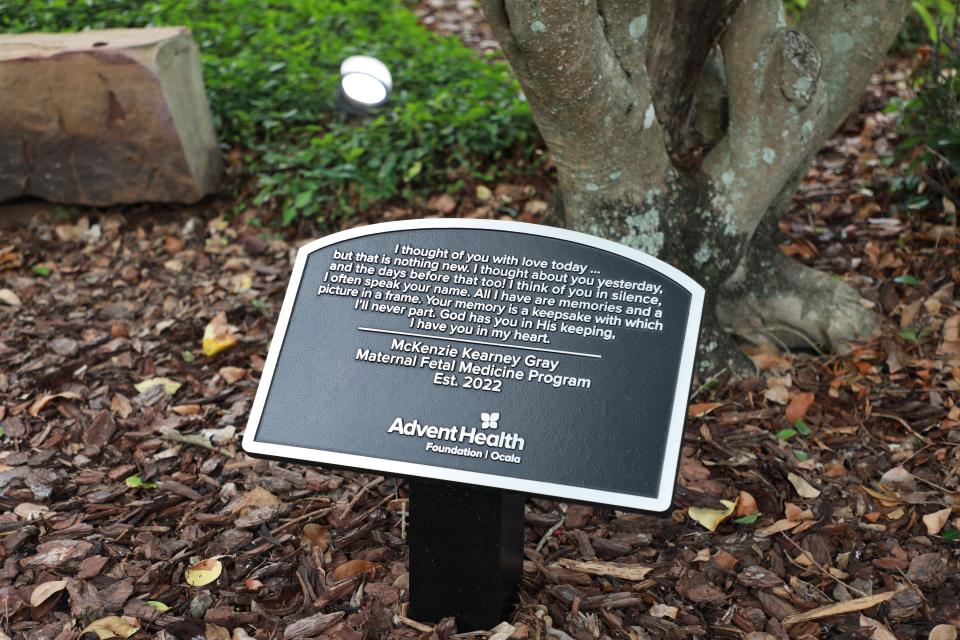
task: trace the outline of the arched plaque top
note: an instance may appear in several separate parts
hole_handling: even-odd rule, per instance
[[[666,511],[672,499],[705,290],[683,272],[645,253],[586,234],[526,223],[457,219],[434,219],[384,223],[347,230],[307,243],[299,249],[242,444],[249,454],[407,476],[431,478],[643,510]]]
[[[322,248],[359,237],[404,230],[427,229],[469,229],[502,231],[553,238],[596,248],[627,258],[652,269],[672,279],[694,296],[699,296],[702,302],[705,293],[703,287],[689,276],[666,262],[643,252],[612,241],[587,234],[560,228],[521,222],[465,219],[460,218],[444,219],[432,219],[386,222],[348,229],[306,243],[298,249],[298,259],[301,254],[309,254]],[[294,273],[299,265],[295,265]]]

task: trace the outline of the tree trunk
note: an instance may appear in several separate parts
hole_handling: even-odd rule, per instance
[[[786,26],[780,0],[482,0],[487,16],[522,86],[556,164],[565,226],[626,244],[667,261],[696,278],[708,291],[700,358],[701,369],[712,373],[725,367],[743,371],[745,360],[726,332],[750,336],[764,334],[786,344],[832,349],[869,335],[877,322],[851,287],[784,257],[775,246],[776,221],[813,155],[854,106],[875,65],[894,38],[910,4],[907,0],[812,0],[794,29]]]

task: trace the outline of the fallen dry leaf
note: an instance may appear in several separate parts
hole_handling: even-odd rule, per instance
[[[223,351],[236,345],[238,341],[236,334],[237,328],[228,324],[227,318],[225,312],[221,312],[216,316],[206,325],[202,341],[202,348],[203,352],[206,356],[211,357]]]
[[[22,254],[13,251],[15,245],[9,245],[4,247],[0,247],[0,271],[19,268],[24,262]]]
[[[25,502],[17,505],[14,509],[14,514],[26,521],[32,521],[41,518],[45,512],[47,514],[50,510],[47,506]]]
[[[206,623],[205,628],[205,640],[231,640],[230,632],[226,628],[210,623]]]
[[[91,623],[81,631],[81,635],[88,633],[96,633],[100,640],[106,640],[110,638],[127,638],[131,636],[140,629],[140,624],[137,618],[128,616],[108,616],[99,619]]]
[[[166,377],[155,377],[143,381],[133,386],[140,393],[144,393],[154,387],[158,386],[162,386],[165,393],[172,396],[178,391],[182,384]]]
[[[767,379],[767,389],[763,395],[766,399],[785,406],[789,400],[789,388],[792,384],[792,378],[789,374],[781,377],[773,376]]]
[[[819,497],[822,492],[814,487],[802,477],[792,473],[788,473],[788,480],[793,486],[800,497],[811,499]]]
[[[648,614],[657,618],[663,618],[676,619],[679,611],[678,607],[666,605],[660,603],[656,603],[650,607]]]
[[[789,368],[790,362],[788,359],[778,354],[764,353],[755,353],[748,355],[760,371],[763,371],[775,368]]]
[[[930,632],[928,636],[928,640],[956,640],[958,635],[956,626],[950,624],[941,624],[934,627]]]
[[[877,491],[865,486],[859,486],[860,490],[870,495],[878,500],[884,507],[892,507],[897,506],[901,502],[897,495],[885,489],[883,485],[880,487],[886,491],[886,492]]]
[[[80,394],[73,392],[61,392],[63,393],[51,394],[42,396],[31,405],[28,412],[32,417],[38,417],[41,412],[55,399],[62,398],[78,400],[82,398]]]
[[[227,427],[212,429],[205,429],[201,430],[201,436],[208,439],[213,445],[224,445],[230,442],[236,436],[236,427],[232,425],[228,425]]]
[[[253,279],[251,275],[246,273],[244,274],[240,274],[231,279],[232,284],[231,289],[234,293],[250,290],[253,286]]]
[[[737,502],[737,506],[733,515],[738,517],[751,516],[757,509],[757,505],[754,497],[749,492],[741,490]]]
[[[219,374],[228,384],[232,384],[242,379],[246,375],[246,370],[238,367],[227,366],[219,369]]]
[[[702,417],[723,406],[724,403],[718,402],[711,402],[707,403],[703,403],[693,404],[688,407],[688,417]]]
[[[886,625],[874,619],[868,617],[861,614],[860,619],[860,626],[863,627],[872,628],[873,632],[871,636],[872,640],[898,640],[896,636],[892,633]]]
[[[238,498],[230,507],[230,511],[239,515],[244,515],[253,510],[265,507],[282,505],[283,503],[281,499],[266,489],[258,485]]]
[[[51,569],[62,565],[67,562],[84,558],[93,547],[93,544],[84,540],[63,539],[39,543],[36,548],[37,554],[24,558],[19,562],[23,568],[36,568]]]
[[[185,405],[177,405],[172,407],[171,410],[178,415],[199,415],[203,413],[203,409],[201,405],[195,404],[189,404]]]
[[[722,549],[720,549],[711,559],[714,565],[722,571],[732,571],[740,561],[737,558],[728,552]]]
[[[111,400],[111,410],[119,415],[123,418],[128,418],[133,411],[132,403],[125,397],[119,394],[114,394]]]
[[[949,506],[947,508],[928,514],[924,515],[922,519],[927,529],[928,535],[936,535],[941,531],[949,520],[952,510]]]
[[[79,219],[75,224],[63,223],[54,225],[54,232],[61,241],[68,242],[74,242],[87,239],[91,240],[95,240],[99,238],[99,231],[94,232],[91,236],[91,225],[88,217],[84,216]]]
[[[444,193],[433,196],[427,201],[427,207],[444,215],[447,215],[453,212],[457,206],[457,202],[452,195]]]
[[[785,417],[787,422],[792,425],[798,420],[802,419],[814,402],[815,398],[814,394],[809,392],[805,392],[794,395],[791,399],[785,411]]]
[[[54,594],[62,590],[66,587],[66,580],[58,580],[45,582],[38,585],[33,589],[29,599],[29,604],[33,607],[37,607]]]
[[[910,304],[906,304],[902,305],[901,309],[900,328],[908,328],[913,326],[923,301],[919,299]]]
[[[564,558],[557,561],[555,565],[571,570],[598,576],[609,576],[630,581],[641,581],[653,569],[645,566],[596,561],[588,562]]]
[[[330,544],[331,538],[329,531],[326,527],[315,523],[311,523],[304,526],[303,531],[303,537],[308,543],[317,548],[322,552],[326,550]]]
[[[762,537],[768,537],[784,531],[790,530],[798,526],[801,522],[788,519],[781,519],[766,527],[756,530],[755,534]]]
[[[373,563],[359,559],[354,559],[343,563],[336,567],[334,574],[335,581],[347,579],[365,573],[372,576],[375,571],[376,567]]]
[[[694,520],[712,532],[716,530],[717,526],[732,514],[735,510],[737,505],[737,501],[719,500],[727,508],[723,509],[713,509],[698,507],[692,507],[688,508],[688,515]]]
[[[944,342],[960,342],[960,313],[958,313],[946,320],[943,327],[943,338]]]
[[[164,237],[164,247],[166,251],[172,254],[174,253],[178,253],[184,249],[184,241],[174,236],[169,235]]]
[[[524,207],[524,213],[535,216],[543,214],[549,210],[550,206],[545,200],[533,199],[527,202]]]
[[[809,509],[804,509],[791,502],[785,503],[784,514],[787,519],[795,521],[811,521],[815,519],[813,512]]]
[[[235,526],[240,529],[251,529],[260,527],[272,521],[280,514],[285,511],[285,505],[273,505],[271,506],[251,508],[244,511],[243,515],[238,516],[234,522]]]
[[[9,306],[17,307],[21,306],[22,302],[18,295],[9,289],[4,288],[0,290],[0,302],[1,302]]]
[[[897,520],[901,518],[905,515],[905,510],[902,508],[898,508],[886,514],[887,519],[892,520]]]
[[[213,582],[221,575],[223,567],[221,562],[217,559],[205,559],[193,565],[185,570],[184,575],[185,581],[192,586],[204,586]]]
[[[915,480],[912,474],[902,466],[898,466],[890,469],[884,473],[880,480],[881,483],[893,489],[902,490],[911,490],[915,488]]]

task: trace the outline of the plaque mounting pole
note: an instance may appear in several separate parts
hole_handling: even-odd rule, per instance
[[[494,489],[413,478],[409,482],[410,494],[410,524],[408,534],[410,561],[410,618],[427,622],[436,622],[445,617],[455,616],[459,630],[466,631],[491,628],[510,617],[522,575],[525,495]]]

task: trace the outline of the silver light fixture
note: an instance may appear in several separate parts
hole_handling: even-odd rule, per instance
[[[363,115],[387,103],[392,89],[392,76],[385,64],[378,59],[368,56],[351,56],[342,61],[340,68],[340,79],[338,101],[341,110],[352,115]]]

